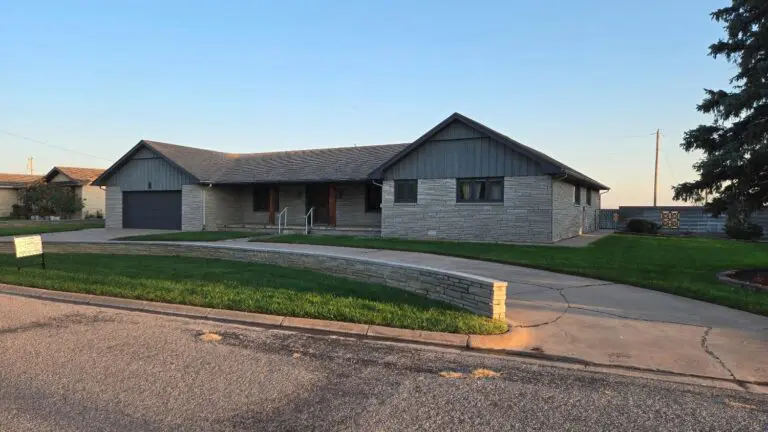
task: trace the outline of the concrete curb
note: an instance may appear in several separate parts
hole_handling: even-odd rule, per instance
[[[132,311],[242,325],[293,329],[324,333],[332,333],[387,340],[459,348],[490,349],[515,349],[523,345],[512,346],[507,344],[511,342],[521,343],[528,340],[529,330],[511,327],[506,334],[494,335],[471,335],[396,328],[373,325],[295,317],[288,317],[238,311],[206,308],[194,306],[76,293],[57,291],[4,284],[0,284],[0,293],[45,300]]]

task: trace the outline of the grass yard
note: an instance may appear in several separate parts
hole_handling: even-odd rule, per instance
[[[608,236],[584,248],[577,248],[435,241],[424,241],[360,237],[285,235],[252,240],[285,243],[298,243],[411,251],[455,256],[525,266],[590,277],[638,286],[705,301],[768,316],[768,294],[751,292],[719,282],[716,278],[716,273],[723,270],[756,267],[768,268],[768,244],[700,238],[681,238],[617,235]]]
[[[42,221],[20,220],[4,220],[0,221],[0,236],[24,235],[57,232],[76,231],[85,229],[100,228],[104,228],[104,219],[85,219],[87,220],[67,221]]]
[[[414,329],[474,334],[497,334],[507,331],[506,323],[479,316],[444,303],[435,301],[401,290],[385,286],[358,282],[309,271],[269,265],[197,258],[83,254],[46,254],[47,271],[30,266],[17,271],[15,257],[3,253],[0,257],[0,282],[39,288],[198,306],[299,317],[313,318]]]
[[[226,240],[256,236],[258,234],[251,232],[223,231],[201,231],[197,232],[184,232],[166,233],[142,235],[122,237],[114,240],[135,241],[188,241],[205,242]]]

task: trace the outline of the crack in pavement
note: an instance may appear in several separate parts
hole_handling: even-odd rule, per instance
[[[44,320],[34,321],[13,327],[5,328],[0,328],[0,335],[4,335],[13,334],[49,328],[66,328],[71,326],[84,325],[90,325],[105,322],[113,322],[115,318],[106,317],[99,314],[70,313],[57,316]]]
[[[599,310],[591,309],[586,307],[576,306],[570,306],[570,309],[575,309],[582,310],[615,317],[624,319],[648,322],[667,324],[671,324],[688,326],[702,328],[707,328],[707,326],[695,324],[662,320],[643,318],[627,316]]]
[[[704,351],[711,357],[715,359],[721,366],[724,370],[728,372],[734,382],[738,385],[746,390],[748,390],[747,386],[743,382],[737,378],[733,372],[725,363],[722,359],[709,348],[707,344],[709,335],[713,328],[713,327],[708,326],[705,331],[701,339],[701,346]]]
[[[563,299],[566,303],[566,308],[556,317],[552,320],[545,322],[535,324],[523,325],[516,325],[512,327],[516,328],[532,328],[539,327],[555,323],[559,320],[565,315],[566,315],[571,306],[569,301],[562,291],[561,289],[547,288],[557,292]]]

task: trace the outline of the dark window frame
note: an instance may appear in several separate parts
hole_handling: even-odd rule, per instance
[[[254,185],[252,195],[252,208],[253,212],[269,212],[270,196],[270,191],[272,187],[268,185]],[[263,196],[258,196],[259,193],[263,194]],[[279,208],[279,201],[277,207],[275,208]]]
[[[394,203],[399,204],[414,204],[418,202],[418,180],[394,180]]]
[[[456,178],[456,203],[504,203],[504,177],[480,177],[476,178]],[[481,183],[484,185],[482,190],[486,196],[478,199],[463,199],[461,195],[461,185],[466,182],[475,183]],[[501,185],[501,198],[493,199],[488,196],[490,193],[490,185],[493,183],[497,183]]]
[[[574,190],[573,201],[574,205],[581,205],[581,186],[578,185],[574,185]]]
[[[588,188],[586,190],[586,205],[588,206],[592,206],[592,190]]]
[[[365,213],[381,213],[382,195],[382,187],[371,182],[366,184],[365,195]],[[377,200],[374,198],[379,198]],[[375,199],[372,201],[370,200]]]

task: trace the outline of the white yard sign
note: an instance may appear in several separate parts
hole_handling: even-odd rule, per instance
[[[40,235],[32,235],[26,236],[14,237],[14,247],[16,255],[16,258],[20,258],[38,255],[43,255],[43,250],[42,239]]]

